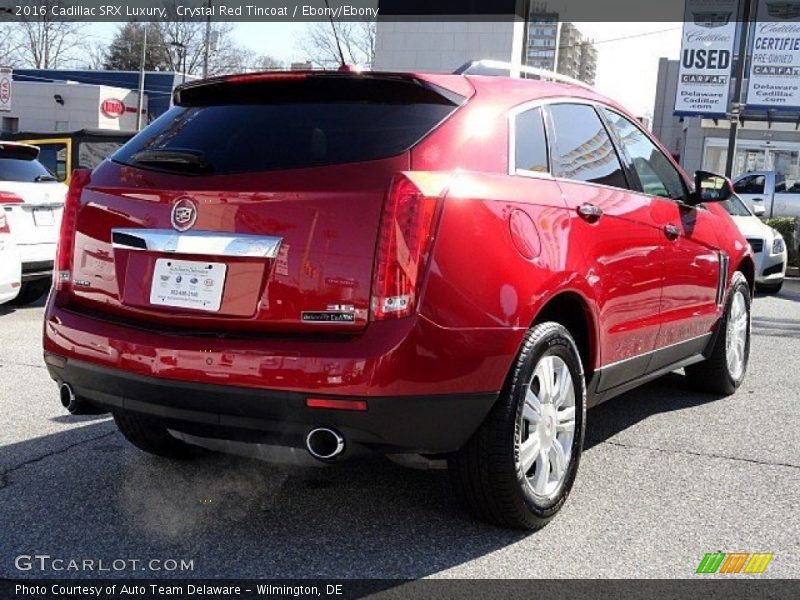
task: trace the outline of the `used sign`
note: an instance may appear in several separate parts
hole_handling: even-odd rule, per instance
[[[681,56],[675,102],[675,113],[681,115],[723,116],[727,113],[735,37],[738,0],[687,0],[684,20]]]

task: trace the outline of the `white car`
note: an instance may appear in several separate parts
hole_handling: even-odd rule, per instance
[[[11,231],[9,223],[4,211],[0,211],[0,305],[15,299],[20,291],[21,283],[21,263],[18,249]]]
[[[776,293],[780,291],[784,281],[787,264],[787,247],[782,235],[776,230],[766,225],[757,217],[753,213],[738,196],[734,195],[722,204],[729,213],[741,232],[753,249],[755,264],[755,276],[756,286],[759,291],[770,293]]]
[[[14,234],[21,259],[21,287],[14,303],[22,305],[34,302],[48,291],[51,283],[57,242],[67,187],[58,181],[38,160],[39,149],[34,146],[8,142],[0,142],[0,206]]]

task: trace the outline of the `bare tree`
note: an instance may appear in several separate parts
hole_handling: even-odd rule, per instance
[[[247,70],[252,71],[268,71],[281,70],[285,68],[284,63],[267,54],[263,54],[256,57],[250,64]]]
[[[374,63],[376,26],[375,22],[317,22],[312,24],[301,40],[299,46],[305,60],[320,68],[335,68],[341,64],[341,59],[337,42],[337,37],[346,63],[359,65],[370,69]]]
[[[14,26],[7,24],[0,24],[0,65],[5,66],[15,66],[18,61],[18,40],[16,39]]]
[[[84,52],[79,64],[81,68],[89,70],[103,70],[106,66],[106,60],[107,48],[102,42],[92,42],[86,45]]]
[[[68,6],[69,2],[54,0],[39,0],[38,5],[44,8],[39,17],[24,17],[14,25],[15,29],[12,35],[15,41],[17,55],[21,64],[38,68],[56,68],[77,59],[84,42],[82,35],[84,27],[82,23],[55,21],[51,15],[51,8],[56,5],[63,7]]]

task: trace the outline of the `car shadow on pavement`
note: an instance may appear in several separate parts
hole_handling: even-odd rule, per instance
[[[22,310],[34,308],[41,308],[45,306],[47,301],[47,295],[45,294],[34,302],[23,306],[19,306],[12,303],[0,304],[0,317]]]
[[[584,452],[634,425],[656,414],[686,409],[712,402],[724,397],[696,391],[689,386],[684,375],[680,373],[673,372],[645,385],[606,402],[589,410],[587,417],[587,430],[584,445]]]

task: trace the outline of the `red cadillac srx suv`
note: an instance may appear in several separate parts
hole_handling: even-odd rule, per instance
[[[577,472],[589,407],[680,367],[693,385],[716,394],[732,394],[742,382],[749,358],[752,251],[720,204],[732,192],[727,179],[701,171],[690,181],[665,150],[620,106],[573,80],[525,68],[522,77],[491,73],[492,65],[475,63],[455,74],[284,72],[229,76],[184,84],[174,92],[174,106],[95,169],[74,174],[65,207],[55,275],[44,322],[44,357],[64,404],[71,412],[111,412],[123,436],[146,452],[181,459],[200,450],[188,440],[200,438],[303,448],[324,462],[367,449],[387,454],[414,453],[447,459],[456,492],[475,516],[496,524],[531,529],[543,526],[564,504]]]

